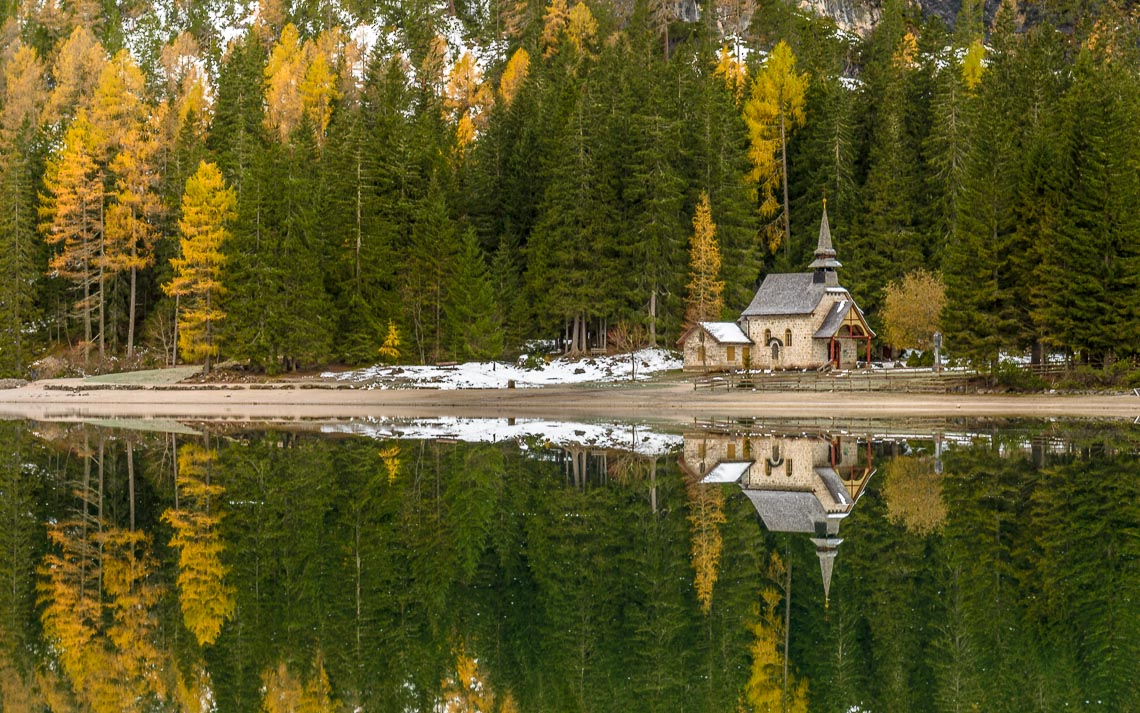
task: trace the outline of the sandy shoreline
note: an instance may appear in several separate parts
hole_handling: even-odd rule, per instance
[[[571,419],[633,419],[677,423],[713,417],[801,418],[1016,417],[1073,417],[1135,420],[1140,417],[1140,395],[1027,395],[915,394],[893,392],[727,391],[695,391],[687,382],[474,390],[405,389],[401,390],[314,388],[315,384],[296,383],[265,388],[248,386],[94,388],[74,379],[32,383],[20,388],[0,390],[0,419],[67,420],[106,418],[155,418],[209,421],[297,421],[357,418],[396,418],[442,416]]]

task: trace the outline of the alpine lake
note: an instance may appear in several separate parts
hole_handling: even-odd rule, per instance
[[[1140,710],[1140,424],[1084,420],[824,421],[707,420],[675,425],[436,418],[267,424],[130,421],[0,423],[0,709],[7,711],[250,711],[515,712],[956,711]]]

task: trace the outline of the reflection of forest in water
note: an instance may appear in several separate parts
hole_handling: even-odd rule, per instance
[[[1069,706],[1134,711],[1140,643],[1140,440],[1134,430],[1106,427],[1030,436],[993,430],[948,440],[937,462],[932,437],[742,433],[727,427],[686,432],[683,447],[655,456],[590,447],[385,440],[288,432],[229,431],[204,437],[11,422],[0,425],[0,710],[197,711],[683,711],[780,710],[847,711],[1056,710]]]

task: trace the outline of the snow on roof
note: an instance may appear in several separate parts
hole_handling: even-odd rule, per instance
[[[719,463],[700,481],[702,484],[723,483],[733,483],[739,481],[752,465],[753,461],[744,461],[740,462],[723,462]]]
[[[719,343],[726,344],[749,344],[753,343],[735,322],[700,322],[699,325],[711,336]]]

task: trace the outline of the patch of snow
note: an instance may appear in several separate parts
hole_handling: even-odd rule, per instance
[[[720,463],[707,474],[700,482],[703,484],[726,483],[733,483],[739,481],[744,474],[748,471],[752,464],[749,460],[740,462],[724,462]]]
[[[714,338],[718,343],[741,344],[749,344],[753,343],[735,322],[699,322],[700,326]]]
[[[323,433],[346,433],[374,438],[379,440],[402,439],[423,440],[446,439],[472,443],[495,443],[513,441],[525,446],[524,442],[538,439],[552,446],[583,446],[621,450],[648,456],[661,456],[683,446],[683,436],[656,432],[647,427],[634,424],[592,424],[531,419],[496,419],[439,417],[435,418],[364,421],[341,424],[330,424],[322,427]]]
[[[343,382],[367,384],[371,388],[497,389],[506,388],[511,381],[521,388],[594,382],[608,382],[631,380],[631,360],[636,366],[636,379],[647,379],[653,373],[682,368],[681,360],[675,353],[661,349],[642,349],[630,355],[600,356],[577,360],[558,358],[534,368],[495,362],[473,362],[450,366],[377,366],[339,373],[325,372],[320,376]]]

